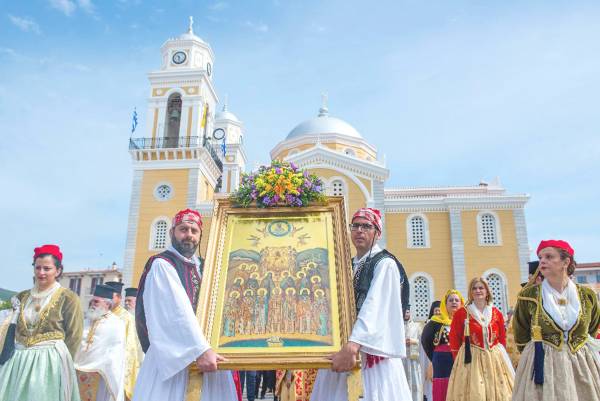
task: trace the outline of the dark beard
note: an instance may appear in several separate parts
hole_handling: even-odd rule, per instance
[[[191,242],[181,242],[176,239],[174,235],[171,235],[171,243],[174,248],[183,256],[189,259],[194,255],[198,247],[199,242],[192,246]]]

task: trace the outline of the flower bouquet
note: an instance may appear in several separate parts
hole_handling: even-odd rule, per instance
[[[325,201],[322,181],[316,176],[298,168],[292,163],[273,160],[270,166],[262,166],[255,172],[248,174],[244,173],[238,190],[231,195],[233,202],[242,207],[247,207],[255,204],[259,207],[291,206],[296,207],[308,206],[309,202]]]

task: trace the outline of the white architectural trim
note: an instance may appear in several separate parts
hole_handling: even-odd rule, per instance
[[[449,212],[452,249],[453,277],[454,281],[454,287],[462,293],[465,293],[467,284],[466,279],[465,258],[463,234],[462,230],[461,211],[460,209],[451,209]]]
[[[144,172],[141,170],[133,170],[132,189],[130,203],[127,230],[122,277],[123,281],[127,286],[131,286],[133,281],[135,252],[140,208],[141,188]]]
[[[516,237],[518,250],[521,278],[521,282],[527,281],[528,275],[528,264],[530,252],[529,250],[527,229],[524,208],[521,208],[513,210],[513,215],[516,233]]]
[[[382,165],[348,156],[342,153],[334,151],[318,144],[314,147],[285,158],[286,161],[293,162],[300,167],[309,165],[322,164],[328,165],[337,170],[344,170],[352,172],[355,175],[368,179],[374,179],[380,181],[386,181],[389,177],[389,170]]]
[[[148,246],[148,250],[153,251],[161,251],[170,245],[170,239],[169,232],[171,228],[171,218],[164,216],[159,216],[155,218],[152,222],[150,226],[150,233]],[[156,224],[161,221],[163,221],[167,223],[165,248],[155,248],[154,245],[156,233]]]
[[[407,243],[407,248],[431,248],[429,226],[428,217],[423,213],[412,213],[406,217],[406,222],[405,227],[406,225]],[[423,225],[425,245],[423,246],[418,246],[413,244],[412,219],[416,217],[419,217],[423,219]]]
[[[324,169],[333,170],[337,172],[342,174],[349,179],[358,186],[366,200],[368,202],[372,200],[368,190],[364,185],[352,172],[348,171],[325,164],[316,164],[312,165],[304,165],[302,166],[298,165],[299,168],[306,169]]]
[[[529,195],[473,195],[424,197],[418,196],[412,197],[394,198],[386,195],[385,202],[385,212],[390,213],[433,212],[440,211],[449,211],[450,209],[461,210],[470,210],[493,209],[500,210],[523,209],[529,198]]]
[[[198,198],[198,194],[200,190],[200,182],[199,178],[200,174],[200,168],[189,169],[188,182],[187,200],[186,204],[188,208],[192,208],[197,204]]]
[[[343,187],[342,190],[342,196],[344,196],[347,200],[348,192],[348,184],[346,178],[347,177],[337,175],[335,176],[329,177],[328,179],[322,178],[322,180],[326,182],[326,184],[328,191],[328,195],[333,195],[333,182],[337,180],[342,182]]]
[[[335,143],[362,148],[373,157],[376,158],[377,153],[377,149],[363,138],[356,138],[336,133],[315,133],[313,134],[308,134],[289,139],[285,139],[277,144],[271,151],[270,154],[271,158],[275,157],[285,150],[299,147],[299,146],[307,144],[324,143]],[[371,163],[379,164],[376,160]],[[343,152],[339,154],[346,156]]]
[[[496,212],[492,210],[486,209],[478,212],[476,220],[478,237],[478,245],[484,247],[489,247],[502,246],[502,242],[501,227],[499,216]],[[496,242],[490,244],[484,243],[483,239],[483,235],[482,218],[485,215],[490,215],[494,217],[495,223],[495,228]]]

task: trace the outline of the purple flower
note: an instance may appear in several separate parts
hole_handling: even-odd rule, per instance
[[[315,185],[313,188],[315,192],[320,192],[321,190],[321,186],[319,185]]]
[[[276,194],[272,199],[272,202],[275,203],[279,202],[280,198],[279,195]]]
[[[271,201],[271,200],[269,196],[264,196],[262,200],[262,203],[266,204],[264,205],[269,205]]]
[[[309,189],[311,188],[313,184],[312,183],[310,180],[305,180],[304,182],[304,186],[308,188]]]
[[[276,174],[282,174],[282,169],[278,167],[275,169]]]
[[[290,164],[290,167],[295,173],[297,169],[297,167],[292,161]]]
[[[258,194],[256,190],[255,190],[253,191],[252,191],[250,195],[253,200],[257,199]]]
[[[294,204],[295,198],[293,195],[289,194],[288,193],[285,197],[286,202],[289,204]]]
[[[306,169],[303,173],[303,175],[305,178],[309,178],[309,174],[307,170]]]

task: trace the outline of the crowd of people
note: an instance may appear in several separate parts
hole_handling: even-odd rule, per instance
[[[151,257],[145,265],[138,288],[127,288],[122,298],[123,283],[112,282],[96,285],[88,309],[83,313],[78,296],[57,282],[63,270],[61,249],[54,244],[35,248],[33,257],[34,287],[13,297],[13,311],[0,327],[0,392],[3,400],[77,401],[84,399],[103,401],[184,401],[188,382],[188,366],[194,363],[203,374],[202,401],[240,401],[245,382],[249,401],[259,397],[258,382],[263,382],[262,398],[268,388],[282,401],[348,401],[348,372],[360,365],[364,401],[600,401],[600,347],[597,339],[600,322],[597,294],[571,280],[576,266],[573,248],[562,240],[541,241],[537,249],[538,262],[530,264],[530,278],[518,295],[517,302],[507,320],[493,302],[492,293],[484,277],[473,277],[467,288],[466,300],[460,292],[450,288],[441,300],[433,303],[425,326],[412,320],[408,303],[408,281],[402,263],[376,243],[384,230],[380,211],[363,207],[353,215],[349,229],[356,254],[353,260],[353,282],[357,315],[347,342],[331,357],[331,369],[288,371],[231,372],[217,369],[225,359],[214,351],[203,334],[196,318],[202,277],[201,261],[196,252],[202,236],[202,218],[196,211],[187,209],[175,214],[170,232],[171,244],[166,251]]]

